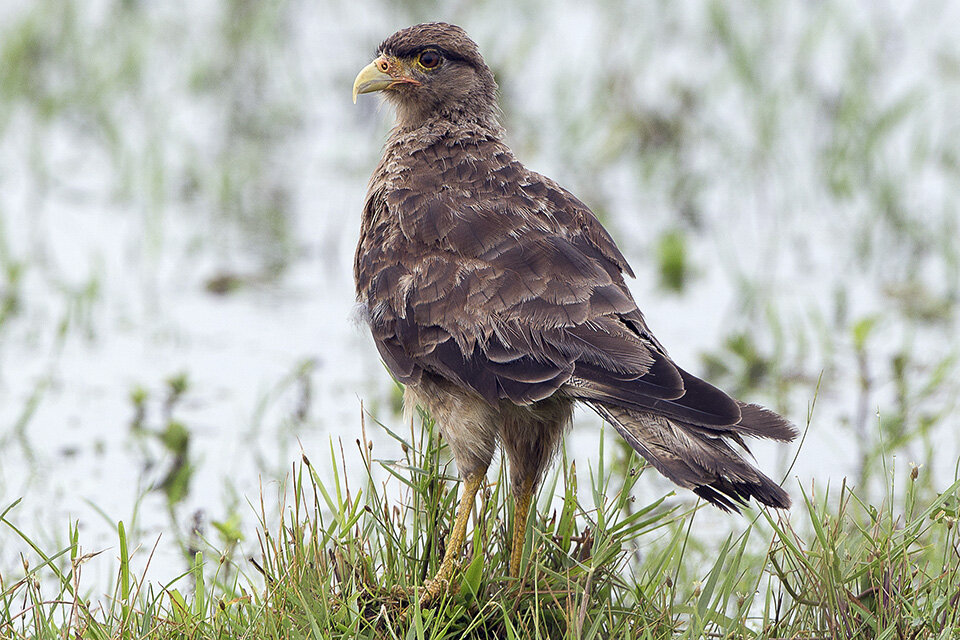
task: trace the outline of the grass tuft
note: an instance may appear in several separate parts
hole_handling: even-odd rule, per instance
[[[351,455],[337,442],[319,465],[304,457],[292,469],[290,486],[279,509],[259,501],[259,550],[246,567],[231,567],[228,553],[197,551],[190,569],[171,584],[157,586],[134,574],[123,522],[118,523],[117,580],[113,594],[95,599],[82,591],[82,570],[97,554],[81,550],[78,527],[70,526],[68,547],[46,553],[12,522],[16,501],[0,514],[0,522],[24,542],[23,573],[15,579],[0,577],[0,637],[9,638],[262,638],[794,638],[940,638],[960,627],[960,542],[957,532],[960,480],[933,497],[918,488],[919,468],[911,467],[900,493],[890,470],[886,497],[879,506],[866,503],[844,482],[838,491],[802,489],[790,518],[766,510],[743,522],[743,532],[710,545],[694,522],[699,506],[680,502],[668,495],[642,506],[635,502],[631,490],[646,471],[632,452],[625,464],[600,464],[585,474],[563,455],[541,493],[542,505],[527,536],[521,579],[508,578],[511,508],[503,470],[488,484],[475,508],[472,541],[465,549],[457,581],[432,610],[417,606],[418,588],[436,571],[452,523],[458,486],[445,445],[432,422],[425,419],[407,435],[383,429],[401,447],[399,459],[376,460],[364,427]]]

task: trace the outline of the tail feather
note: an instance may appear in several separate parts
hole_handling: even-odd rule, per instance
[[[772,412],[756,405],[739,404],[743,415],[739,423],[731,427],[727,434],[680,421],[675,418],[613,404],[590,401],[590,406],[602,417],[615,427],[637,452],[669,479],[682,487],[690,489],[706,500],[726,511],[736,511],[751,498],[765,505],[784,509],[790,507],[790,498],[783,489],[741,457],[725,438],[742,443],[739,434],[788,440],[796,436],[791,424]]]
[[[656,397],[644,394],[635,394],[632,387],[627,388],[631,395],[605,381],[601,382],[585,379],[575,379],[572,394],[585,401],[616,405],[639,412],[648,412],[659,415],[700,430],[711,436],[738,434],[753,437],[768,438],[785,442],[791,441],[798,435],[795,427],[776,413],[760,406],[735,400],[719,389],[677,367],[685,392],[678,398]],[[582,367],[578,367],[577,374],[583,373]]]
[[[776,413],[756,404],[748,404],[738,401],[741,412],[741,420],[729,428],[738,433],[754,437],[771,439],[783,442],[789,442],[795,439],[798,434],[796,427]]]

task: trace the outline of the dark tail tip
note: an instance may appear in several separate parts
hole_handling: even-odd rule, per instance
[[[788,509],[792,503],[786,491],[764,475],[760,474],[758,480],[754,482],[731,481],[725,478],[720,478],[707,485],[696,486],[693,490],[697,495],[724,511],[739,513],[739,507],[746,505],[747,501],[751,498],[762,504],[779,509]]]

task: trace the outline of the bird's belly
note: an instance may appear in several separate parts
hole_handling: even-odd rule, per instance
[[[408,420],[417,406],[426,409],[437,424],[441,433],[448,442],[456,460],[461,476],[467,477],[477,470],[486,468],[495,452],[499,423],[499,411],[473,392],[460,388],[452,383],[425,373],[418,384],[410,384],[405,387],[404,398],[405,416]]]
[[[571,421],[573,401],[567,397],[557,394],[543,401],[521,406],[505,400],[497,406],[492,406],[477,394],[441,378],[425,373],[419,383],[406,385],[404,396],[405,420],[410,420],[417,405],[427,410],[448,442],[456,460],[461,476],[465,477],[488,466],[499,441],[503,443],[508,451],[525,450],[538,459],[547,459],[552,456]]]

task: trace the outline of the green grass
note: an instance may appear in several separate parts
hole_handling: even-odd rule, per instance
[[[152,584],[135,573],[123,523],[117,523],[117,546],[101,552],[117,556],[113,592],[104,597],[84,591],[83,564],[99,553],[84,554],[78,529],[71,525],[67,547],[45,551],[10,521],[17,502],[2,511],[1,525],[23,543],[23,573],[0,577],[0,638],[320,638],[343,637],[386,638],[949,638],[960,628],[960,540],[956,527],[960,480],[939,493],[926,491],[915,466],[902,474],[886,468],[886,497],[877,505],[866,504],[851,487],[793,490],[796,503],[789,518],[776,513],[747,511],[738,533],[713,544],[696,522],[699,506],[669,494],[644,506],[636,503],[630,491],[648,473],[634,455],[605,455],[601,438],[595,468],[579,470],[562,455],[541,492],[541,507],[528,534],[521,581],[506,577],[510,512],[502,471],[491,481],[475,511],[472,544],[467,545],[458,582],[434,609],[419,609],[411,595],[436,570],[454,512],[457,487],[446,448],[430,420],[405,435],[378,428],[375,439],[395,438],[403,454],[398,460],[376,460],[365,427],[350,454],[341,443],[331,443],[329,459],[299,462],[293,467],[286,501],[278,505],[259,500],[259,554],[243,561],[229,551],[197,552],[192,567],[169,585]],[[367,478],[357,486],[359,467]]]

